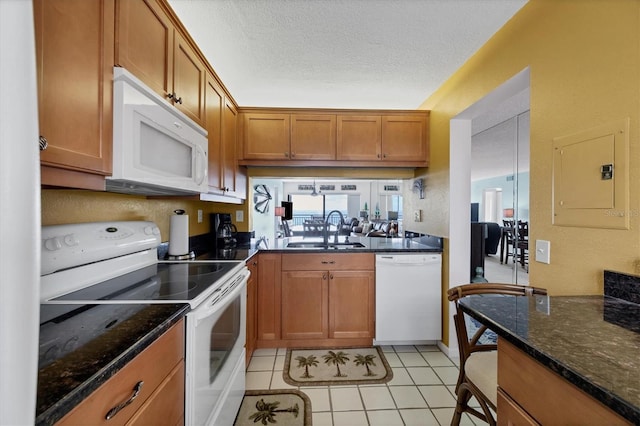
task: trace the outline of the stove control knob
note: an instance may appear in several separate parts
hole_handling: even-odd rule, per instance
[[[160,231],[158,227],[149,225],[144,227],[144,233],[147,235],[159,235],[160,233]]]
[[[62,245],[59,237],[55,237],[47,239],[46,239],[44,243],[45,248],[50,251],[54,251],[58,250],[62,248]]]
[[[68,246],[75,246],[79,244],[79,241],[75,234],[69,234],[64,236],[64,243]]]

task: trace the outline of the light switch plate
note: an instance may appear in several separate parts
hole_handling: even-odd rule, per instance
[[[422,211],[419,209],[414,211],[414,222],[421,222],[422,220]]]
[[[236,222],[243,222],[244,220],[244,212],[241,210],[236,210],[235,214],[236,218]]]
[[[203,210],[199,209],[197,211],[197,223],[202,223],[203,221]]]
[[[550,264],[550,242],[545,240],[536,240],[535,247],[535,261],[542,263]]]

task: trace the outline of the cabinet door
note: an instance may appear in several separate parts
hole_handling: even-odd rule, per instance
[[[107,175],[111,173],[112,161],[112,82],[113,78],[114,14],[115,7],[113,0],[94,1],[78,0],[34,0],[34,11],[38,88],[39,124],[41,135],[48,140],[48,148],[40,154],[43,165],[78,171]],[[43,183],[56,184],[47,180],[47,175],[43,173]],[[69,186],[84,187],[80,180]],[[104,190],[104,179],[100,177],[99,182]]]
[[[535,426],[540,425],[523,409],[518,405],[498,387],[497,396],[497,409],[500,415],[497,419],[497,424],[500,426],[510,426],[514,425],[523,426]]]
[[[222,190],[223,186],[222,130],[222,116],[224,104],[224,94],[221,88],[215,79],[211,74],[207,74],[207,80],[205,88],[206,120],[206,128],[208,132],[208,170],[209,192],[218,192]]]
[[[384,161],[427,161],[428,156],[427,135],[427,119],[426,115],[404,115],[402,116],[382,116],[382,156]]]
[[[229,196],[242,199],[246,199],[246,170],[238,166],[236,153],[237,139],[237,129],[238,115],[237,110],[227,97],[224,101],[223,118],[224,125],[223,130],[223,181],[224,189]]]
[[[282,339],[322,339],[328,337],[328,293],[329,271],[287,271],[282,273]]]
[[[329,338],[372,338],[374,334],[374,318],[375,308],[374,289],[374,271],[331,271],[329,279]]]
[[[246,366],[248,367],[251,356],[255,348],[257,337],[257,293],[258,271],[258,263],[257,258],[250,259],[246,265],[250,272],[250,276],[247,283],[247,309],[246,332]]]
[[[336,160],[336,115],[323,115],[291,114],[291,159],[298,160]]]
[[[381,116],[357,116],[339,115],[337,118],[337,160],[365,161],[376,161],[381,159]]]
[[[116,64],[124,67],[143,81],[161,96],[165,97],[172,92],[173,78],[174,27],[167,15],[155,0],[140,0],[136,1],[124,0],[119,0],[117,4],[117,16],[116,29],[118,40],[116,48]]]
[[[244,117],[244,159],[251,159],[276,160],[285,160],[289,159],[290,151],[289,143],[290,129],[290,114],[274,114],[246,113]]]
[[[280,340],[281,310],[281,255],[274,253],[259,253],[257,296],[257,340]]]
[[[173,96],[172,101],[175,106],[196,122],[202,125],[204,124],[204,97],[205,75],[205,66],[195,52],[182,36],[175,30],[173,65]]]

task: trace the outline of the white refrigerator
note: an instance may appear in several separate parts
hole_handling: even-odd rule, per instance
[[[29,425],[34,423],[36,396],[39,320],[40,232],[41,221],[40,210],[40,183],[39,168],[37,91],[32,0],[0,0],[0,361],[0,425]]]

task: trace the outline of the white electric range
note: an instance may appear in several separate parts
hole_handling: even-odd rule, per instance
[[[186,314],[185,383],[185,425],[232,424],[244,394],[244,378],[246,315],[246,283],[250,273],[242,261],[159,261],[157,248],[161,241],[159,228],[152,222],[132,221],[128,222],[104,222],[47,226],[42,228],[41,303],[48,305],[42,312],[41,332],[52,333],[50,338],[41,335],[41,341],[56,343],[55,317],[73,317],[76,305],[122,305],[121,316],[130,315],[127,305],[157,303],[188,303],[192,309]],[[75,346],[82,344],[82,339],[92,339],[91,333],[87,333],[86,313],[79,322]],[[90,316],[102,320],[99,314]],[[53,352],[41,349],[41,353]]]

